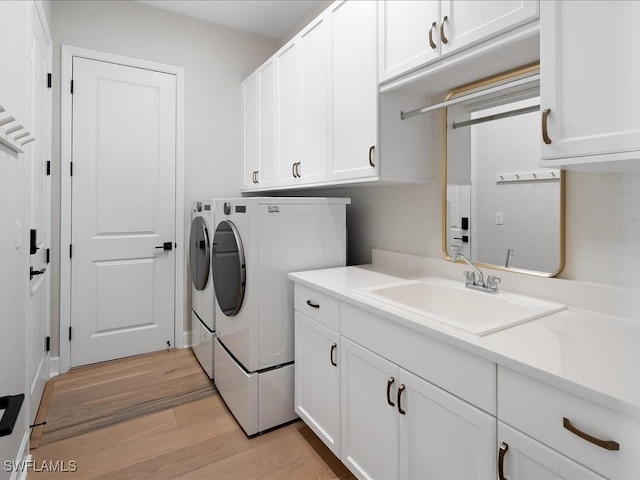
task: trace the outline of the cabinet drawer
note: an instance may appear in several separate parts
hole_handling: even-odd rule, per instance
[[[495,416],[496,406],[496,365],[492,362],[428,336],[420,334],[392,321],[357,308],[345,303],[340,303],[341,334],[432,383]]]
[[[498,367],[498,415],[499,419],[602,475],[612,478],[637,478],[640,471],[640,421],[613,411],[584,399],[503,367]],[[599,440],[619,443],[619,450],[610,450],[592,443]],[[583,433],[591,437],[591,442]],[[573,432],[569,429],[578,429]]]
[[[324,294],[300,284],[295,284],[295,296],[294,305],[296,310],[302,313],[337,332],[339,332],[339,303],[337,299]]]

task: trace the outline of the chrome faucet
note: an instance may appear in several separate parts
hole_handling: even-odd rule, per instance
[[[460,251],[451,256],[450,262],[455,263],[459,257],[472,268],[473,271],[466,271],[464,272],[466,280],[465,287],[489,293],[498,293],[499,291],[498,285],[500,284],[501,280],[500,278],[493,275],[489,275],[485,284],[483,273],[464,255]]]

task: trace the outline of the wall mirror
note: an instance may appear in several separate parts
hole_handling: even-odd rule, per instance
[[[564,262],[564,175],[562,171],[540,167],[540,137],[541,119],[539,95],[539,69],[536,64],[455,89],[447,95],[448,108],[444,108],[443,213],[443,248],[446,259],[460,251],[476,264],[542,276],[555,276],[563,269]]]

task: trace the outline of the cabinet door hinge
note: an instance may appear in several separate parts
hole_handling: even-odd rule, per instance
[[[69,331],[68,333],[69,337],[69,341],[73,340],[72,339],[72,328],[73,327],[69,326]]]
[[[53,74],[49,73],[47,75],[47,88],[52,88],[52,75]]]
[[[50,248],[47,248],[45,251],[45,260],[46,264],[49,264],[50,262]]]
[[[72,258],[72,244],[70,244],[69,249],[69,257]]]
[[[45,352],[50,352],[50,336],[47,336],[45,339]]]
[[[51,161],[46,161],[46,174],[47,176],[51,175]]]
[[[70,93],[73,94],[74,92],[74,83],[73,78],[70,83]]]
[[[73,176],[73,162],[70,162],[70,176]]]

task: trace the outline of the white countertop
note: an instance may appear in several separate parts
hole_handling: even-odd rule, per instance
[[[571,307],[566,310],[485,336],[481,337],[387,304],[359,296],[353,289],[382,285],[415,278],[415,275],[385,274],[373,265],[290,273],[290,279],[424,334],[461,348],[503,366],[525,374],[614,410],[640,419],[640,322]]]

